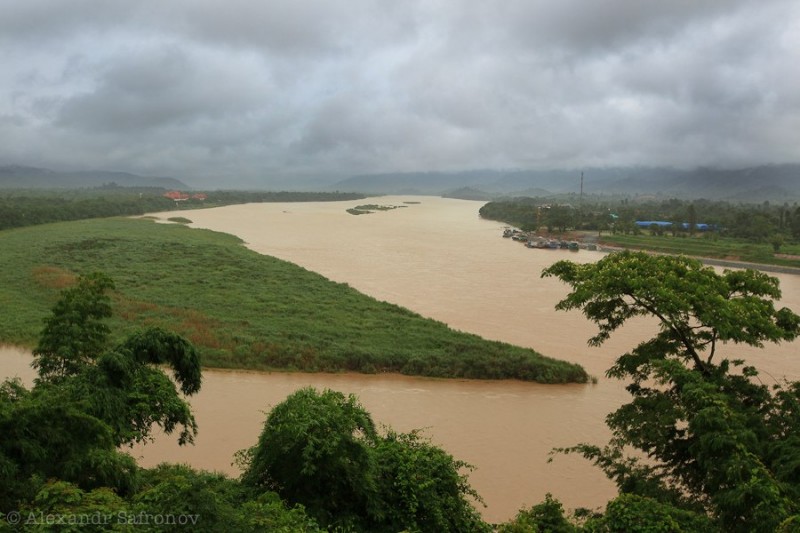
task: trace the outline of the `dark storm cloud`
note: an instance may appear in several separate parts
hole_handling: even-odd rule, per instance
[[[165,126],[185,125],[210,119],[224,120],[228,116],[247,112],[266,98],[272,97],[269,79],[258,80],[258,88],[252,77],[258,74],[255,70],[249,79],[241,74],[254,66],[246,61],[230,62],[227,57],[207,53],[200,56],[173,44],[154,47],[150,46],[119,54],[95,72],[96,87],[89,91],[64,100],[56,122],[60,126],[104,133],[150,132]]]
[[[0,3],[0,61],[5,65],[0,90],[0,161],[77,168],[95,167],[174,175],[226,186],[300,176],[342,176],[362,172],[508,167],[573,167],[585,165],[743,165],[797,160],[800,118],[800,7],[788,0],[561,1],[511,0],[495,3],[454,0],[400,2],[277,0],[271,2],[190,0],[128,2],[32,0]]]

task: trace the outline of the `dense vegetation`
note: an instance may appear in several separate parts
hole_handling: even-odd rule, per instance
[[[785,256],[800,255],[800,205],[734,204],[704,200],[686,201],[673,199],[664,201],[619,199],[613,200],[592,199],[581,204],[577,200],[557,202],[544,198],[519,198],[514,200],[490,202],[481,208],[480,213],[484,218],[501,221],[529,231],[544,230],[559,232],[575,230],[596,232],[603,242],[620,246],[689,255],[732,259],[787,266],[800,266],[800,259]],[[665,228],[656,226],[641,228],[634,223],[638,221],[669,221],[672,226]],[[699,231],[696,224],[708,224],[714,228],[710,231]]]
[[[509,378],[547,382],[586,382],[588,376],[579,366],[543,357],[533,351],[451,330],[445,324],[426,319],[403,308],[370,298],[343,284],[337,284],[295,265],[249,251],[236,237],[174,224],[157,224],[149,220],[103,219],[35,226],[0,232],[0,341],[33,346],[40,326],[59,289],[70,284],[76,275],[102,270],[115,280],[112,327],[118,340],[141,326],[161,327],[185,336],[199,349],[205,365],[214,367],[319,371],[397,372],[414,375],[499,379]]]
[[[13,192],[3,191],[0,195],[0,230],[9,228],[22,227],[53,222],[128,215],[139,215],[149,212],[174,209],[175,202],[162,196],[158,191],[143,192],[141,198],[138,191],[103,194],[87,192],[80,193],[72,191],[43,193],[39,191],[23,191]]]
[[[376,211],[387,211],[403,207],[407,207],[403,205],[399,206],[390,205],[364,204],[345,210],[350,214],[355,215],[370,214]]]
[[[542,273],[565,281],[573,291],[556,306],[562,310],[579,309],[600,328],[589,344],[600,345],[630,318],[643,315],[655,317],[661,322],[660,333],[619,357],[606,374],[627,381],[632,400],[606,418],[614,438],[605,447],[585,443],[562,451],[581,454],[590,459],[617,483],[622,495],[610,503],[604,516],[591,520],[592,531],[688,531],[711,530],[734,532],[800,531],[800,381],[768,385],[759,380],[757,368],[724,357],[726,344],[741,343],[754,346],[794,339],[800,335],[800,317],[787,308],[776,309],[773,303],[781,297],[777,279],[753,270],[729,271],[721,274],[693,259],[627,252],[609,255],[597,263],[580,265],[569,261],[557,262]],[[641,452],[639,457],[627,456],[631,449]],[[611,519],[619,526],[608,527]]]
[[[139,329],[113,345],[109,326],[114,282],[104,274],[90,274],[61,293],[44,325],[35,353],[39,376],[31,390],[12,380],[0,387],[0,530],[138,531],[169,530],[213,531],[488,532],[493,528],[481,520],[473,504],[480,501],[463,472],[468,466],[420,437],[419,433],[399,434],[387,428],[381,431],[354,396],[308,388],[296,391],[269,413],[257,443],[237,456],[244,473],[239,480],[171,464],[143,470],[117,446],[147,439],[154,424],[169,434],[180,427],[180,442],[190,442],[196,430],[191,410],[176,388],[191,396],[201,386],[200,361],[194,348],[182,337],[158,328]],[[617,484],[621,493],[601,512],[585,510],[570,517],[552,496],[493,529],[502,532],[788,532],[800,530],[800,382],[763,385],[753,367],[723,358],[725,343],[760,345],[800,336],[800,315],[773,305],[780,295],[777,279],[755,271],[715,272],[695,260],[625,252],[609,256],[594,264],[556,263],[542,273],[565,281],[573,289],[558,305],[559,310],[579,309],[600,328],[590,344],[601,344],[630,318],[646,314],[660,319],[660,333],[619,357],[607,374],[627,381],[632,400],[607,417],[614,438],[606,447],[583,443],[562,452],[579,453],[596,462]],[[625,456],[631,448],[640,452],[638,458]],[[172,369],[174,381],[165,376],[163,368]]]
[[[466,482],[465,465],[414,433],[381,432],[355,397],[329,391],[299,390],[270,412],[258,442],[239,456],[244,475],[238,480],[173,464],[142,470],[118,446],[148,440],[154,424],[189,444],[198,430],[189,406],[179,392],[190,396],[201,388],[200,353],[218,366],[402,370],[421,368],[436,375],[469,371],[469,367],[518,370],[534,356],[531,352],[461,334],[394,306],[375,301],[292,265],[250,253],[234,237],[142,220],[110,219],[63,223],[0,232],[0,338],[33,346],[39,377],[30,390],[13,380],[0,387],[0,532],[18,521],[30,530],[136,530],[187,529],[195,531],[489,531],[472,506],[479,499]],[[632,400],[607,417],[613,439],[605,446],[585,442],[559,451],[588,457],[617,483],[620,493],[601,511],[582,511],[570,517],[551,495],[496,529],[506,532],[573,531],[800,531],[800,382],[762,383],[754,366],[724,358],[727,343],[756,345],[798,338],[800,317],[788,309],[775,309],[780,293],[777,279],[749,270],[718,274],[693,259],[623,252],[585,266],[562,260],[544,271],[572,287],[557,309],[579,309],[600,328],[590,344],[600,345],[630,318],[647,314],[661,321],[660,333],[620,356],[606,374],[627,381]],[[530,375],[563,375],[547,362]]]
[[[250,191],[218,191],[206,192],[204,200],[193,198],[177,202],[163,196],[165,190],[148,188],[126,188],[110,186],[93,189],[37,190],[0,190],[0,230],[54,222],[118,216],[140,215],[149,212],[206,207],[255,202],[335,201],[361,199],[363,195],[348,193],[321,193]]]
[[[302,505],[321,524],[346,530],[378,532],[421,531],[439,532],[450,531],[480,532],[489,530],[472,505],[471,500],[480,500],[460,471],[468,466],[421,438],[418,432],[400,435],[390,430],[381,435],[368,412],[361,407],[355,396],[327,390],[322,393],[307,387],[297,391],[270,412],[257,445],[239,455],[243,467],[242,484],[257,491],[275,490],[289,502]]]
[[[674,199],[661,200],[621,198],[607,199],[598,196],[588,197],[582,201],[576,195],[557,198],[517,198],[508,200],[489,202],[481,208],[480,213],[484,218],[502,221],[524,229],[535,230],[541,228],[557,229],[563,227],[570,229],[614,231],[625,233],[635,232],[635,220],[658,220],[677,223],[667,232],[684,233],[699,233],[689,227],[684,229],[679,226],[683,223],[691,225],[704,223],[715,226],[721,235],[738,238],[767,241],[772,235],[779,234],[789,239],[800,240],[800,205],[786,203],[779,205],[766,202],[759,204],[735,204],[722,201],[696,200],[690,201]]]
[[[318,531],[330,527],[342,531],[489,531],[470,502],[476,496],[460,471],[466,466],[416,434],[379,433],[369,415],[353,398],[331,391],[300,390],[272,410],[258,444],[240,456],[246,469],[240,481],[178,465],[163,465],[150,470],[142,469],[118,447],[147,440],[155,424],[168,434],[181,427],[179,443],[189,443],[197,430],[188,404],[177,392],[176,383],[184,395],[194,395],[201,387],[200,361],[194,348],[180,336],[153,328],[138,331],[114,347],[110,342],[110,330],[104,321],[110,317],[112,281],[101,273],[79,278],[75,286],[63,291],[46,324],[35,352],[39,376],[31,390],[16,380],[2,383],[0,393],[0,530],[65,531],[281,531],[288,532]],[[165,365],[173,370],[174,382],[161,371]]]

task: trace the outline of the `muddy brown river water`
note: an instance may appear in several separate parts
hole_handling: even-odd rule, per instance
[[[601,252],[528,249],[501,236],[503,224],[479,219],[478,210],[483,203],[432,197],[392,196],[350,202],[255,204],[157,214],[163,221],[172,216],[189,217],[193,226],[239,235],[251,249],[292,262],[379,299],[398,304],[463,331],[532,348],[544,354],[579,363],[599,379],[596,385],[542,385],[512,381],[435,380],[392,375],[264,373],[235,371],[205,371],[202,391],[191,400],[201,429],[194,447],[178,447],[173,437],[159,437],[156,442],[131,450],[144,466],[168,460],[237,475],[232,463],[234,451],[254,445],[268,410],[298,388],[308,385],[356,394],[377,421],[402,432],[421,427],[433,442],[476,467],[469,477],[473,486],[485,499],[484,517],[492,522],[510,519],[522,506],[538,503],[548,491],[569,507],[601,507],[615,492],[613,486],[599,471],[580,458],[559,456],[547,464],[550,449],[582,442],[604,443],[609,435],[603,418],[628,399],[622,383],[603,377],[614,358],[655,333],[656,323],[642,319],[627,325],[600,348],[589,348],[585,342],[596,330],[578,313],[554,312],[554,304],[567,294],[567,287],[554,279],[540,279],[541,270],[556,260],[595,261],[603,256]],[[800,378],[799,342],[758,349],[728,346],[724,355],[745,358],[763,371],[762,379]],[[12,348],[0,349],[0,375],[18,375],[31,380],[30,355]],[[780,275],[784,305],[800,311],[800,276]],[[401,208],[356,216],[348,214],[345,209],[363,204],[395,205]]]

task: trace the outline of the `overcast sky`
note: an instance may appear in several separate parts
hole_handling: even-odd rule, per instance
[[[22,164],[61,169],[103,169],[172,176],[206,186],[254,185],[307,177],[340,178],[359,173],[497,168],[578,168],[591,166],[664,165],[687,167],[710,165],[728,167],[800,161],[800,3],[795,0],[316,0],[135,0],[0,0],[0,164]]]

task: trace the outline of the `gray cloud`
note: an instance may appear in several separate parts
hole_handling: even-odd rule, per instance
[[[224,121],[229,117],[248,112],[258,106],[263,99],[276,96],[267,76],[259,76],[258,65],[244,58],[231,58],[213,51],[201,54],[174,44],[162,44],[123,52],[107,61],[92,74],[97,86],[88,91],[63,100],[56,122],[57,126],[107,134],[135,132],[150,133],[154,130],[176,126],[184,126],[211,119]]]
[[[192,0],[126,2],[33,0],[0,3],[0,60],[5,67],[0,86],[0,162],[74,168],[104,168],[177,176],[203,185],[228,186],[261,184],[312,177],[334,179],[356,173],[407,170],[450,170],[493,167],[536,168],[633,165],[727,166],[796,161],[800,130],[800,6],[789,0],[561,1],[523,0],[489,3],[464,0],[377,2],[370,0],[278,0],[269,2]]]

